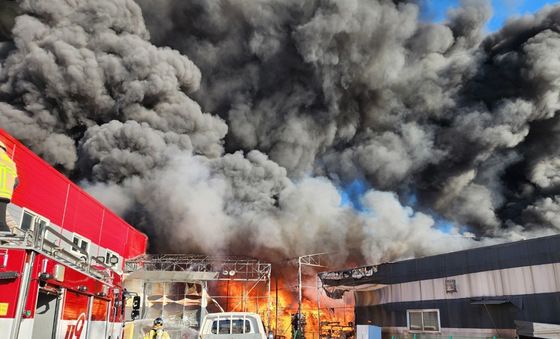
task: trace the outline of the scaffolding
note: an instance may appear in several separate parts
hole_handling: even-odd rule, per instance
[[[221,257],[198,255],[170,254],[159,254],[155,255],[145,255],[126,261],[125,266],[125,273],[131,273],[139,270],[150,271],[176,271],[216,273],[215,278],[207,280],[230,281],[263,282],[270,281],[271,267],[271,263],[263,263],[256,259],[244,257],[227,256]]]
[[[144,287],[147,282],[180,282],[195,281],[200,282],[207,288],[209,282],[226,282],[229,289],[229,283],[234,282],[242,286],[241,296],[233,299],[239,299],[238,305],[234,305],[234,309],[240,311],[247,311],[249,295],[256,289],[262,289],[264,284],[265,296],[256,296],[258,305],[259,299],[266,298],[266,321],[270,327],[270,311],[271,307],[270,288],[271,264],[253,258],[234,256],[217,256],[174,254],[156,254],[154,255],[144,255],[125,262],[125,273],[128,279],[139,279],[144,281]],[[216,299],[225,298],[228,303],[231,298],[228,290],[228,296],[215,296],[209,295],[216,304]]]

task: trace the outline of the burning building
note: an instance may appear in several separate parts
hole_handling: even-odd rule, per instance
[[[241,254],[273,261],[316,252],[337,252],[339,262],[385,262],[559,233],[560,227],[560,152],[557,146],[560,139],[560,75],[558,71],[560,6],[548,6],[537,13],[508,21],[499,32],[485,33],[485,23],[491,16],[491,1],[465,0],[440,23],[426,22],[421,15],[423,1],[371,0],[190,0],[40,0],[0,1],[4,18],[0,18],[0,126],[150,237],[151,253],[184,253]],[[361,187],[356,195],[351,192],[354,185]]]
[[[139,334],[148,329],[153,319],[160,316],[164,319],[171,334],[191,336],[198,331],[201,321],[208,312],[253,312],[259,314],[263,320],[267,329],[271,331],[279,338],[292,338],[293,317],[298,311],[298,285],[290,267],[278,265],[272,280],[272,265],[255,259],[240,257],[210,257],[202,255],[147,255],[127,261],[126,266],[125,285],[129,296],[126,314],[129,332]],[[327,298],[315,279],[306,279],[303,284],[301,312],[306,321],[303,330],[307,339],[318,338],[338,338],[352,333],[353,314],[350,300],[334,301]],[[133,295],[138,299],[135,312]]]
[[[560,332],[560,235],[551,236],[395,262],[367,266],[321,274],[322,284],[331,297],[339,297],[347,291],[355,295],[355,320],[357,325],[374,325],[382,327],[386,337],[411,334],[423,335],[460,336],[473,338],[494,336],[503,338],[528,337],[559,338]]]
[[[160,317],[164,319],[167,329],[174,338],[196,336],[204,316],[210,312],[217,312],[230,310],[243,311],[253,311],[260,314],[268,326],[270,322],[270,282],[271,264],[249,258],[231,257],[210,257],[202,255],[146,255],[129,260],[126,264],[125,284],[129,296],[126,314],[128,323],[125,332],[135,336],[142,336],[150,327],[153,319]],[[261,296],[254,297],[254,291],[263,291]],[[227,286],[227,296],[223,295],[223,286]],[[229,289],[230,283],[232,287],[231,298]],[[251,306],[257,306],[255,311]]]

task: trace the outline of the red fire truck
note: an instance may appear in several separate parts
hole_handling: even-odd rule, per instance
[[[125,294],[122,285],[124,261],[145,254],[148,238],[121,219],[0,128],[0,140],[6,144],[9,156],[14,160],[18,168],[19,184],[8,207],[8,212],[15,236],[0,238],[0,337],[14,339],[43,339],[48,338],[73,339],[122,338],[122,326]]]

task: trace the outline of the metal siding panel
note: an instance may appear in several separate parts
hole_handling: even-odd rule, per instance
[[[495,295],[493,289],[493,283],[490,276],[485,272],[487,274],[471,274],[467,275],[468,285],[471,291],[476,288],[476,292],[473,293],[478,296],[490,296]]]
[[[356,323],[361,325],[372,324],[387,327],[407,327],[406,310],[417,309],[440,309],[441,328],[478,328],[489,329],[496,328],[511,329],[515,328],[514,320],[521,320],[554,324],[560,324],[558,316],[560,312],[560,293],[550,293],[546,294],[534,294],[513,297],[522,300],[520,308],[510,303],[499,305],[472,305],[470,299],[439,300],[395,303],[382,305],[362,306],[355,307],[355,315]]]
[[[516,319],[517,320],[523,320],[535,322],[555,324],[560,325],[560,293],[552,293],[550,294],[534,295],[534,297],[529,296],[529,297],[523,299],[523,311],[528,317]]]
[[[504,295],[508,295],[521,294],[531,292],[533,292],[532,287],[526,285],[522,269],[509,270],[499,270],[502,276],[503,288]]]
[[[373,292],[372,299],[374,303],[374,304],[378,304],[387,303],[389,296],[388,297],[389,288],[387,287],[383,287]]]
[[[140,255],[146,252],[147,246],[147,236],[142,233],[138,232],[129,232],[127,240],[128,240],[126,248],[126,258],[132,258]]]
[[[374,291],[373,297],[377,304],[386,303],[389,301],[390,296],[389,294],[391,290],[390,287],[384,287]]]
[[[421,296],[422,300],[431,299],[435,299],[436,297],[434,280],[422,280],[421,282],[420,280]]]
[[[445,284],[445,278],[442,278],[438,279],[434,279],[433,281],[434,287],[434,291],[435,299],[445,299],[449,297],[450,295],[446,293]]]
[[[557,291],[556,288],[556,284],[553,265],[543,265],[539,266],[532,266],[531,268],[535,290],[541,293],[548,293]]]
[[[64,208],[64,200],[66,193],[63,179],[56,171],[45,164],[30,151],[22,147],[18,147],[15,156],[15,160],[18,170],[19,184],[14,193],[12,201],[18,205],[26,207],[41,215],[46,217],[54,223],[61,224]]]
[[[356,291],[354,292],[355,296],[355,305],[371,305],[375,303],[373,302],[368,300],[368,295],[374,292],[372,291]]]
[[[105,248],[107,248],[125,258],[126,252],[126,245],[128,241],[126,234],[128,233],[127,224],[123,223],[120,219],[112,214],[108,213],[105,215],[104,226],[101,235],[101,241],[104,245]]]
[[[400,284],[395,284],[397,285],[392,285],[388,286],[390,299],[392,301],[404,300],[401,298],[400,289]]]
[[[495,270],[497,271],[483,272],[489,275],[489,277],[493,283],[492,289],[493,288],[494,295],[504,295],[502,279],[501,277],[500,270]]]
[[[522,279],[523,283],[526,288],[524,293],[535,293],[535,288],[533,280],[532,272],[530,267],[523,267],[521,268],[522,274]]]
[[[77,210],[78,202],[77,198],[78,194],[77,190],[73,187],[66,191],[68,192],[68,197],[66,202],[66,206],[64,220],[64,224],[63,229],[68,231],[72,233],[77,231],[79,229],[79,225],[76,224],[77,216]]]
[[[437,275],[437,272],[434,272],[435,277],[445,277],[457,275],[461,274],[468,269],[468,264],[466,254],[465,252],[454,252],[456,253],[451,253],[447,256],[441,256],[440,258],[443,263],[443,267],[441,271],[442,274]]]
[[[416,272],[416,268],[415,263],[407,263],[407,265],[392,265],[391,268],[391,275],[396,278],[400,281],[405,277],[412,272]],[[418,273],[415,274],[419,279],[420,277]]]
[[[558,289],[560,290],[560,263],[555,263],[554,265],[553,263],[553,268],[555,277],[554,279],[556,283]]]
[[[416,297],[421,296],[420,283],[418,282],[408,282],[410,283],[406,283],[400,284],[401,296],[404,300],[409,300],[412,298]]]
[[[560,261],[560,235],[551,236],[532,239],[473,249],[427,257],[377,265],[377,272],[373,276],[356,279],[351,278],[332,280],[325,279],[324,283],[331,286],[344,285],[359,285],[372,283],[381,284],[394,284],[413,281],[447,277],[492,270],[553,263]]]
[[[545,293],[560,292],[560,282],[557,278],[560,264],[545,264],[528,267],[520,267],[461,275],[451,277],[389,285],[375,292],[377,304],[401,302],[411,302],[423,300],[435,300],[485,297],[497,297],[505,295],[521,295],[535,293]],[[445,287],[445,279],[452,279],[456,281],[457,292],[447,293]]]
[[[493,279],[495,278],[492,271],[480,272],[469,275],[475,277],[476,281],[470,287],[475,288],[480,291],[479,296],[492,296],[497,295],[496,286],[497,282]]]
[[[76,232],[92,241],[98,241],[102,217],[102,207],[82,192],[78,192],[75,219],[75,226]]]

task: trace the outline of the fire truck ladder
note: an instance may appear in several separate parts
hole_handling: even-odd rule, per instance
[[[90,255],[84,250],[53,228],[43,223],[35,223],[34,227],[30,230],[23,230],[17,227],[13,229],[15,235],[7,237],[0,237],[0,247],[5,248],[32,250],[61,263],[91,277],[106,283],[111,283],[111,274],[112,268],[96,257]]]
[[[173,254],[159,254],[157,255],[145,255],[129,260],[125,262],[125,271],[130,277],[144,273],[156,272],[161,273],[161,281],[165,280],[163,272],[186,272],[196,273],[200,280],[211,281],[233,281],[245,284],[249,284],[248,289],[244,291],[242,300],[239,303],[246,303],[249,294],[261,283],[266,283],[267,295],[267,324],[270,325],[270,311],[271,307],[270,290],[271,264],[262,262],[256,259],[244,257],[227,256],[221,257],[216,256]]]

